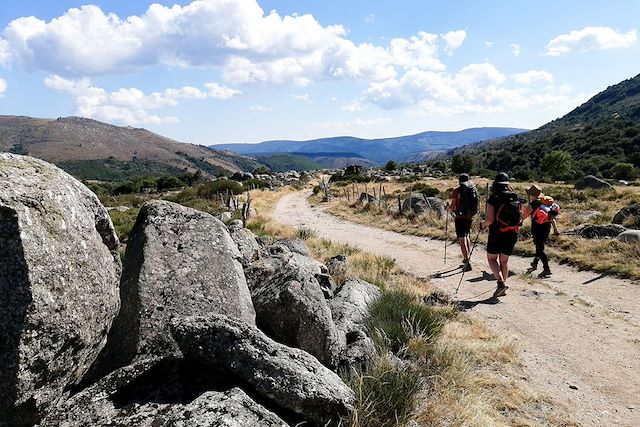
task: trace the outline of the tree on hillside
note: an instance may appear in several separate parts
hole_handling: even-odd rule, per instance
[[[469,154],[457,154],[452,157],[451,164],[451,171],[458,174],[463,173],[468,173],[472,170],[475,165],[474,157]]]
[[[384,168],[387,171],[395,171],[397,168],[397,163],[393,160],[389,160],[386,164]]]
[[[635,179],[638,175],[636,169],[632,163],[627,163],[621,162],[623,163],[617,163],[611,170],[611,176],[615,179],[627,180],[631,180]]]
[[[566,178],[572,169],[572,157],[570,153],[565,151],[557,150],[545,154],[541,161],[540,168],[544,176],[547,176],[553,179],[559,179]]]

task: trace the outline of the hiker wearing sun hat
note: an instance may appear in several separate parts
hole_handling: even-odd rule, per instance
[[[522,219],[529,217],[531,221],[531,232],[536,250],[530,269],[527,271],[530,273],[537,269],[540,260],[543,266],[543,270],[538,277],[547,277],[552,274],[549,265],[548,258],[545,252],[545,244],[548,239],[552,226],[554,231],[554,235],[558,235],[555,217],[559,214],[560,208],[555,202],[552,197],[544,195],[541,188],[533,183],[526,192],[529,197],[529,204],[524,207]]]

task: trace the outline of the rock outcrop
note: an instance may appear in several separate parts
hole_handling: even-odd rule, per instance
[[[597,224],[584,224],[579,226],[574,229],[567,232],[567,234],[572,234],[577,235],[584,238],[591,239],[607,238],[616,237],[622,232],[626,231],[626,228],[620,225],[614,224],[607,224],[603,225]]]
[[[164,201],[151,201],[143,206],[131,234],[125,257],[121,286],[122,309],[114,322],[104,354],[100,356],[101,365],[96,368],[98,372],[107,372],[116,367],[125,365],[139,355],[152,355],[159,356],[176,354],[178,349],[168,329],[169,322],[173,317],[212,313],[220,313],[253,324],[255,320],[255,313],[240,260],[241,255],[223,223],[208,214],[173,203]]]
[[[172,327],[174,336],[186,358],[210,366],[215,369],[222,368],[236,375],[249,384],[259,393],[279,406],[300,415],[317,426],[336,425],[349,416],[353,409],[354,399],[353,391],[334,373],[320,364],[317,359],[303,351],[277,343],[252,326],[221,315],[211,315],[173,320]]]
[[[353,367],[359,367],[364,368],[373,362],[376,356],[375,346],[367,333],[365,324],[368,318],[370,305],[380,297],[381,293],[377,287],[364,281],[356,279],[349,279],[339,286],[333,299],[329,303],[335,325],[338,332],[342,351],[338,363],[339,369],[347,369]]]
[[[613,186],[607,182],[603,180],[592,175],[588,175],[578,181],[575,185],[575,189],[579,190],[588,189],[599,189],[614,190]]]
[[[404,200],[402,204],[402,212],[413,212],[418,215],[421,215],[430,212],[434,213],[441,219],[446,213],[446,206],[444,201],[436,197],[423,197],[413,196]]]
[[[634,204],[623,208],[613,217],[612,223],[616,224],[620,224],[625,226],[629,228],[640,229],[640,204]]]
[[[39,427],[77,426],[96,427],[119,426],[164,427],[257,426],[280,427],[287,425],[282,419],[254,401],[244,392],[217,372],[209,372],[206,367],[175,358],[154,358],[140,360],[131,365],[118,369],[88,388],[76,394],[53,409],[41,423]]]
[[[18,155],[0,154],[0,425],[20,426],[34,424],[48,406],[60,398],[64,389],[78,383],[101,351],[119,306],[118,286],[121,268],[118,252],[119,243],[108,214],[94,194],[76,179],[54,166],[40,160]]]
[[[626,243],[630,243],[635,244],[640,243],[640,230],[628,230],[619,234],[617,237],[618,240]]]
[[[339,351],[339,339],[323,289],[314,274],[314,264],[303,265],[297,258],[314,261],[298,254],[291,254],[289,258],[263,280],[256,283],[251,290],[252,297],[256,313],[256,322],[259,328],[272,338],[289,346],[302,349],[317,357],[325,366],[334,367]]]
[[[242,256],[242,265],[246,266],[259,258],[260,250],[260,246],[252,232],[246,228],[244,228],[231,232],[231,237],[236,244],[240,253]]]
[[[278,241],[277,243],[281,244],[287,247],[291,252],[299,254],[305,256],[309,257],[309,252],[307,247],[303,240],[299,238],[289,238],[283,239]]]

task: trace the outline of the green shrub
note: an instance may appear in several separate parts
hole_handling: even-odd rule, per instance
[[[436,188],[432,187],[424,183],[421,182],[413,184],[410,188],[410,191],[417,192],[422,194],[427,197],[432,197],[436,196],[441,192]]]
[[[241,184],[235,181],[229,180],[218,180],[208,182],[198,187],[197,193],[199,197],[208,198],[210,199],[215,197],[219,194],[223,194],[230,193],[235,195],[243,193],[243,188]]]
[[[451,311],[427,306],[419,303],[414,295],[401,290],[383,291],[382,295],[371,307],[367,326],[370,331],[376,331],[382,334],[373,333],[374,337],[379,334],[378,345],[387,346],[394,352],[398,352],[404,348],[413,334],[418,334],[429,340],[435,339],[441,332],[446,319],[451,316]]]
[[[300,226],[302,227],[297,228],[296,234],[300,239],[305,240],[309,239],[310,238],[316,237],[317,235],[316,231],[310,228]]]
[[[382,357],[371,369],[365,372],[353,371],[345,378],[346,382],[354,391],[356,395],[356,408],[350,425],[356,427],[383,427],[402,426],[408,421],[415,407],[419,393],[423,385],[417,368],[411,365],[396,364]]]

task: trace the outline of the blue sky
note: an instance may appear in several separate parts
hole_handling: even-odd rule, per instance
[[[394,1],[364,0],[286,1],[214,0],[145,2],[101,1],[96,2],[24,0],[5,3],[0,11],[0,114],[52,117],[80,115],[120,125],[144,127],[174,139],[193,143],[256,142],[272,139],[306,139],[329,136],[389,137],[431,130],[455,130],[480,126],[537,127],[562,115],[610,85],[640,73],[640,43],[638,39],[640,1],[605,1]]]

